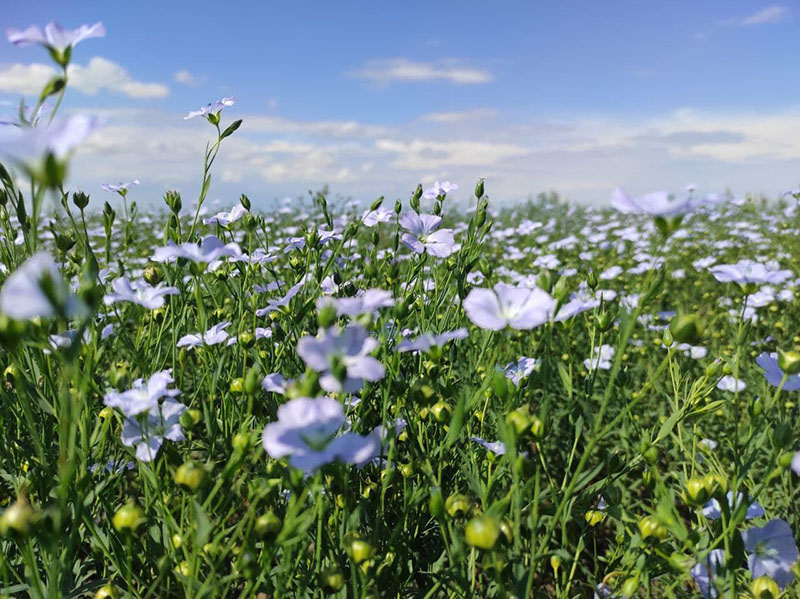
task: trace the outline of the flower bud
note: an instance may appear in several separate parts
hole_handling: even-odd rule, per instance
[[[539,440],[544,433],[544,424],[541,419],[534,415],[530,416],[530,431],[534,439]]]
[[[584,517],[589,526],[593,527],[600,523],[603,519],[605,515],[602,511],[592,509],[586,512]]]
[[[245,194],[241,194],[240,199],[240,203],[245,209],[249,211],[251,208],[251,203],[249,199]]]
[[[788,375],[794,375],[800,373],[800,352],[792,351],[783,352],[782,350],[778,350],[778,365],[782,371]]]
[[[586,282],[589,288],[593,291],[597,288],[599,282],[596,274],[593,269],[590,269],[587,275]]]
[[[489,550],[493,548],[496,543],[500,533],[499,523],[496,518],[485,514],[480,516],[473,518],[467,523],[465,531],[466,542],[470,545],[485,550]]]
[[[179,192],[171,190],[165,193],[163,197],[164,201],[173,214],[177,215],[180,211],[182,206],[181,196]]]
[[[243,388],[244,392],[249,396],[255,395],[260,386],[262,377],[260,368],[256,363],[256,365],[248,369],[244,377]]]
[[[146,267],[143,272],[143,276],[146,282],[151,285],[155,286],[163,280],[163,272],[159,266],[150,264]]]
[[[620,589],[622,597],[631,598],[639,596],[639,576],[637,572],[635,575],[627,578],[623,583]]]
[[[177,484],[189,493],[193,493],[197,492],[205,480],[207,473],[204,467],[190,460],[188,460],[181,465],[176,471],[174,475],[174,479]]]
[[[762,576],[752,581],[751,589],[754,599],[777,599],[780,593],[779,587],[775,581],[768,576]]]
[[[72,200],[73,198],[73,203],[78,209],[82,211],[88,206],[89,200],[89,195],[82,191],[73,192]]]
[[[484,187],[484,179],[482,178],[480,179],[479,179],[475,187],[474,193],[476,198],[480,198],[479,199],[483,197],[485,191]]]
[[[560,568],[561,562],[561,558],[557,555],[553,555],[550,559],[550,565],[555,575],[557,575],[558,569]]]
[[[112,521],[114,528],[120,533],[135,532],[145,521],[144,515],[141,509],[131,500],[117,511],[113,517]]]

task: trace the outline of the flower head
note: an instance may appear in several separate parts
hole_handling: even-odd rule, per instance
[[[76,29],[64,29],[59,23],[51,22],[43,28],[34,25],[23,30],[19,30],[11,28],[7,29],[7,37],[9,42],[18,47],[34,44],[39,44],[58,51],[62,51],[69,47],[73,47],[83,40],[96,37],[104,37],[106,33],[104,25],[100,21],[92,25],[82,25]]]
[[[217,223],[224,227],[226,227],[237,221],[248,211],[242,204],[237,204],[228,212],[222,211],[211,217],[202,219],[204,224],[212,224]]]
[[[352,393],[361,389],[364,380],[375,382],[384,376],[384,367],[378,360],[370,355],[378,348],[378,341],[369,335],[364,327],[359,324],[351,324],[341,331],[335,328],[321,329],[316,337],[306,336],[298,341],[297,352],[307,365],[315,371],[321,373],[320,386],[328,392],[346,391]]]
[[[782,382],[784,375],[778,364],[778,354],[775,352],[770,353],[762,352],[756,359],[757,364],[765,371],[764,375],[767,381],[773,386],[778,387]],[[783,391],[794,391],[800,389],[800,375],[797,374],[788,376],[783,386]]]
[[[121,192],[126,192],[131,187],[135,185],[140,185],[139,180],[133,180],[133,181],[116,184],[105,183],[101,186],[104,191],[120,193]]]
[[[164,247],[157,248],[152,259],[157,262],[169,262],[180,258],[184,258],[196,263],[208,263],[213,262],[225,256],[237,257],[241,255],[241,248],[234,242],[225,244],[217,237],[213,235],[208,235],[201,241],[200,245],[188,242],[177,245],[172,242]]]
[[[116,278],[112,283],[113,292],[104,296],[104,304],[109,305],[122,301],[132,302],[151,310],[157,309],[163,306],[165,302],[165,296],[179,294],[179,290],[175,287],[171,286],[166,286],[160,282],[155,288],[143,280],[131,282],[125,277]]]
[[[427,253],[436,257],[443,258],[447,257],[452,253],[455,243],[453,229],[439,229],[443,218],[439,216],[428,214],[418,214],[410,210],[401,217],[400,225],[409,232],[403,234],[401,238],[402,243],[417,254]]]
[[[154,373],[147,381],[141,378],[134,381],[132,388],[123,392],[111,391],[106,394],[103,401],[106,406],[117,408],[127,417],[132,417],[156,408],[160,399],[175,397],[180,394],[180,390],[168,388],[174,381],[170,369]]]
[[[614,208],[625,214],[645,214],[657,217],[669,217],[682,215],[691,209],[691,197],[683,200],[672,200],[669,193],[665,191],[658,191],[635,197],[630,196],[620,188],[616,188],[612,193],[611,203]]]
[[[264,448],[271,457],[278,459],[289,456],[289,463],[293,466],[309,473],[328,463],[338,460],[347,463],[361,466],[379,455],[382,444],[382,431],[380,427],[373,430],[371,434],[364,436],[353,433],[337,434],[346,423],[342,403],[328,397],[319,398],[295,398],[278,408],[278,420],[267,425],[264,430],[262,440]]]
[[[519,330],[529,330],[548,322],[553,314],[557,302],[546,292],[539,288],[516,287],[503,283],[497,283],[493,289],[481,288],[473,288],[462,303],[469,319],[480,328],[492,330],[501,330],[507,327]]]
[[[236,102],[236,98],[232,96],[230,97],[224,97],[220,100],[210,103],[196,111],[191,111],[183,118],[186,120],[199,116],[204,116],[212,114],[216,114],[221,111],[225,107],[233,106]]]
[[[437,198],[439,196],[443,196],[458,189],[458,185],[447,181],[440,182],[436,181],[429,189],[426,189],[422,197],[429,200]]]
[[[128,417],[124,422],[121,438],[123,445],[136,448],[136,458],[141,461],[148,462],[155,458],[165,439],[174,442],[186,440],[180,422],[180,415],[188,407],[168,397],[160,406],[155,406],[144,415],[137,418]]]
[[[754,579],[764,576],[770,576],[782,589],[793,580],[792,566],[798,561],[798,551],[791,528],[787,522],[781,519],[772,519],[763,527],[754,527],[742,532],[742,538],[745,548],[748,552],[748,566]]]
[[[769,265],[749,260],[740,260],[738,263],[717,265],[709,269],[717,280],[724,283],[729,282],[737,283],[741,285],[754,284],[778,284],[782,283],[793,276],[791,271],[787,270],[780,270]]]

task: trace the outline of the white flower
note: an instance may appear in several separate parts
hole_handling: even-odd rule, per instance
[[[178,294],[179,290],[175,287],[169,286],[164,286],[163,283],[155,287],[151,286],[144,280],[135,281],[132,283],[125,277],[116,278],[112,283],[112,288],[114,292],[104,296],[104,303],[107,305],[122,301],[128,301],[142,306],[151,310],[161,308],[165,302],[164,296]]]

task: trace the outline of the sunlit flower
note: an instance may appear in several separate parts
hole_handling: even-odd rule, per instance
[[[342,404],[334,399],[327,397],[293,399],[278,408],[278,420],[267,425],[264,430],[262,438],[264,449],[272,458],[279,459],[288,456],[290,465],[309,473],[328,463],[338,460],[345,463],[361,466],[380,455],[382,444],[382,427],[375,428],[369,435],[364,436],[349,432],[336,436],[346,423]]]
[[[152,259],[157,262],[170,262],[181,257],[196,263],[209,263],[226,256],[241,256],[241,248],[234,242],[224,244],[217,236],[209,235],[202,239],[200,245],[188,242],[177,245],[171,242],[167,246],[156,249]]]
[[[722,508],[718,499],[714,498],[704,504],[702,512],[705,517],[709,519],[716,519],[721,517]],[[756,500],[747,506],[745,517],[749,519],[761,517],[765,515],[764,509]],[[726,495],[726,502],[730,510],[736,510],[742,505],[745,500],[745,495],[739,491],[735,502],[733,502],[733,494],[730,490]]]
[[[438,196],[442,196],[457,190],[459,186],[448,181],[439,182],[437,180],[433,185],[423,193],[423,198],[428,200],[437,198]]]
[[[140,184],[138,180],[132,180],[134,181],[115,184],[105,183],[101,186],[103,190],[110,192],[126,192],[132,186]]]
[[[792,272],[788,270],[780,270],[771,266],[750,260],[742,260],[734,264],[725,264],[713,266],[709,269],[717,280],[724,283],[730,282],[737,283],[741,285],[752,284],[778,284],[782,283],[793,276]]]
[[[204,224],[212,224],[217,223],[224,227],[228,226],[234,222],[238,221],[248,210],[241,204],[237,204],[228,212],[222,211],[211,217],[202,219]]]
[[[781,519],[772,519],[763,527],[753,527],[742,532],[742,538],[745,548],[748,553],[748,565],[753,579],[763,576],[770,576],[782,589],[793,581],[792,567],[798,560],[798,551],[791,528],[787,522]]]
[[[368,227],[373,227],[381,223],[390,222],[394,214],[393,210],[381,206],[375,210],[365,212],[362,218],[362,223]]]
[[[612,360],[616,352],[616,349],[609,345],[605,344],[593,349],[591,357],[584,361],[584,367],[589,371],[598,369],[605,370],[609,370],[612,366]]]
[[[130,418],[125,418],[121,438],[123,445],[136,448],[136,458],[141,461],[148,462],[155,458],[165,439],[174,442],[186,440],[180,422],[180,415],[188,407],[178,402],[168,398],[160,406],[156,406],[146,413],[146,417]]]
[[[614,208],[625,214],[645,214],[657,217],[668,217],[681,215],[689,211],[691,207],[691,198],[680,200],[672,199],[667,191],[658,191],[631,198],[622,188],[616,188],[612,193],[611,203]]]
[[[229,334],[225,329],[232,324],[229,322],[222,322],[213,326],[204,333],[194,333],[183,336],[177,343],[177,347],[185,347],[189,350],[202,346],[208,346],[220,344],[228,340]]]
[[[171,370],[164,370],[153,374],[147,381],[141,378],[134,381],[132,389],[121,392],[113,390],[106,393],[103,402],[106,406],[117,408],[127,417],[132,417],[156,408],[160,399],[175,397],[180,394],[180,390],[168,388],[174,381]]]
[[[297,352],[307,365],[315,371],[321,373],[320,385],[325,391],[332,392],[344,391],[352,393],[361,389],[364,380],[373,382],[381,379],[384,375],[384,367],[378,360],[370,355],[380,347],[378,341],[369,335],[364,327],[358,324],[351,324],[341,331],[335,328],[321,329],[316,337],[306,336],[298,341]]]
[[[773,386],[778,387],[781,383],[785,374],[780,368],[778,364],[778,354],[775,352],[770,353],[762,352],[756,359],[757,364],[765,371],[764,375],[767,381]],[[796,374],[788,376],[783,386],[783,390],[788,391],[800,390],[800,375]]]
[[[491,330],[501,330],[507,327],[519,330],[531,330],[549,321],[553,314],[556,302],[548,293],[539,288],[517,287],[503,283],[497,283],[493,289],[483,288],[473,288],[463,302],[464,309],[469,319],[480,328]]]
[[[374,314],[380,309],[390,307],[394,305],[394,300],[390,291],[379,289],[369,289],[354,297],[335,298],[327,296],[320,297],[317,302],[317,309],[320,310],[327,306],[333,306],[336,310],[338,316],[356,317],[363,314]]]
[[[515,362],[511,362],[505,367],[504,371],[506,378],[510,379],[517,387],[523,379],[528,377],[535,369],[538,363],[535,359],[522,356]]]
[[[724,391],[735,392],[742,391],[746,388],[746,384],[742,381],[730,375],[726,375],[721,378],[717,384],[717,388]]]
[[[418,214],[410,210],[401,217],[400,225],[409,232],[404,233],[401,238],[402,243],[417,254],[427,253],[436,257],[444,258],[452,254],[455,243],[453,229],[439,229],[443,218],[439,216],[428,214]]]
[[[51,22],[42,29],[38,26],[31,26],[23,30],[7,29],[7,40],[16,46],[22,46],[37,44],[60,51],[64,50],[68,47],[73,47],[83,40],[95,37],[105,37],[106,31],[101,21],[91,25],[83,25],[76,29],[65,29],[56,22]]]
[[[691,570],[692,577],[700,589],[701,593],[705,599],[715,599],[719,594],[713,584],[714,579],[720,566],[724,563],[724,551],[720,549],[714,549],[706,556],[705,560],[697,563]]]
[[[163,306],[165,302],[165,296],[179,294],[179,290],[175,287],[171,286],[166,286],[160,282],[155,288],[143,280],[131,282],[125,277],[116,278],[112,283],[113,292],[104,296],[104,304],[111,305],[117,302],[124,301],[135,303],[151,310],[157,309]]]
[[[434,347],[440,347],[452,340],[462,339],[467,338],[468,332],[466,328],[461,328],[456,330],[445,332],[438,334],[431,334],[429,333],[421,335],[415,339],[405,339],[399,343],[396,349],[397,352],[408,352],[415,351],[428,352]]]
[[[186,120],[199,116],[205,116],[211,114],[215,114],[222,110],[225,107],[233,106],[236,102],[236,98],[232,96],[230,97],[224,97],[220,100],[208,104],[198,110],[191,111],[183,118]]]

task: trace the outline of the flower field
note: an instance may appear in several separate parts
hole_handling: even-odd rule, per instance
[[[185,116],[209,121],[209,145],[198,153],[199,198],[168,190],[157,208],[137,207],[137,182],[106,185],[102,196],[68,188],[71,151],[101,123],[86,115],[57,113],[74,45],[105,33],[100,23],[71,31],[52,25],[8,32],[9,41],[43,45],[62,70],[31,109],[22,108],[0,174],[0,431],[0,596],[37,598],[412,597],[580,598],[797,597],[800,451],[797,396],[800,386],[799,190],[772,202],[738,196],[654,193],[633,197],[618,188],[605,207],[573,206],[551,195],[510,207],[495,205],[488,180],[469,189],[447,182],[413,190],[402,201],[380,197],[368,206],[313,194],[257,210],[246,195],[215,210],[207,203],[215,157],[246,122],[235,119],[236,99],[229,96]]]

